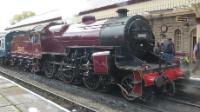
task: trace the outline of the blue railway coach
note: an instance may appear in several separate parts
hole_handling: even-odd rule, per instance
[[[6,44],[6,39],[5,38],[7,33],[5,32],[4,32],[0,34],[0,58],[3,59],[6,57],[7,57],[6,47],[5,42]]]
[[[13,32],[8,32],[0,33],[0,62],[3,63],[7,63],[8,62],[10,58],[11,46],[11,42],[15,35],[21,34],[25,33],[22,31],[11,31]]]

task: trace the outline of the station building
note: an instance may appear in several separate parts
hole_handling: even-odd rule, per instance
[[[107,18],[116,17],[117,15],[116,10],[120,8],[125,8],[129,10],[128,14],[129,16],[134,15],[138,15],[136,14],[147,16],[145,17],[149,19],[157,42],[161,42],[166,38],[172,38],[175,44],[175,48],[176,50],[177,56],[184,56],[186,55],[191,57],[193,48],[196,42],[197,42],[197,38],[200,38],[200,0],[91,0],[87,1],[95,4],[89,8],[79,13],[80,14],[76,17],[76,21],[80,22],[82,17],[86,15],[90,15],[95,16],[97,20],[105,19]]]

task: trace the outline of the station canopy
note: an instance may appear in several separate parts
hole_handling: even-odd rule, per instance
[[[43,25],[42,26],[50,23],[51,22],[57,21],[61,21],[62,19],[61,13],[60,12],[56,10],[57,11],[53,11],[45,13],[31,17],[21,21],[17,23],[6,28],[6,30],[10,31],[15,30],[21,30],[25,31],[30,30],[35,27],[39,25]]]
[[[127,1],[131,1],[129,0],[90,0],[88,1],[89,7],[85,10],[90,10],[102,7],[114,4],[123,3]]]

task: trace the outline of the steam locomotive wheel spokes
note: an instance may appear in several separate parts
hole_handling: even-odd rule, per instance
[[[70,72],[71,70],[66,71],[68,70],[63,70],[63,66],[60,66],[58,73],[58,75],[59,73],[58,78],[66,83],[72,83],[74,79],[74,76],[72,72]]]
[[[132,101],[136,99],[137,97],[137,95],[134,95],[133,89],[134,87],[134,80],[132,75],[128,75],[124,77],[121,82],[120,89],[121,87],[121,92],[124,98],[130,101]]]
[[[83,79],[83,83],[87,88],[91,90],[95,90],[99,88],[100,86],[100,76],[99,75],[91,74],[87,76],[84,76]]]
[[[175,85],[174,81],[169,81],[167,85],[166,84],[166,89],[169,96],[173,96],[174,95],[176,90],[175,89]]]
[[[71,72],[65,73],[64,71],[63,76],[64,74],[64,80],[63,81],[67,83],[72,83],[74,79],[75,78],[73,73]]]
[[[49,78],[53,78],[54,76],[55,71],[54,67],[55,66],[47,61],[44,63],[44,71],[45,75]]]
[[[1,59],[0,57],[0,64],[3,65],[4,63],[2,62],[4,62],[2,57]]]
[[[72,74],[71,74],[73,77],[73,84],[76,85],[80,85],[82,82],[82,78],[81,73],[82,75],[80,68],[76,65],[74,69],[73,70]]]
[[[13,59],[10,60],[10,65],[13,66],[15,65],[15,60]]]

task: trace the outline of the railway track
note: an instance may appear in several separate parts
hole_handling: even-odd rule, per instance
[[[88,102],[88,106],[83,106],[85,105],[81,104],[83,102],[75,102],[70,99],[68,99],[65,97],[59,95],[55,93],[53,93],[58,91],[60,90],[54,91],[46,90],[33,84],[29,84],[31,83],[29,82],[22,80],[27,78],[26,77],[22,78],[24,74],[20,73],[22,72],[17,73],[16,70],[4,68],[0,67],[0,76],[2,73],[2,76],[7,78],[23,86],[28,89],[54,102],[55,102],[63,107],[68,109],[71,110],[78,110],[75,112],[91,112],[95,111],[100,112],[122,112],[120,111],[127,112],[131,112],[129,111],[136,112],[166,112],[166,111],[151,107],[152,106],[143,105],[139,103],[137,103],[129,102],[122,98],[117,95],[115,95],[113,96],[108,94],[90,91],[89,91],[86,89],[82,87],[79,87],[71,85],[66,84],[66,86],[71,86],[76,89],[79,89],[84,94],[86,90],[89,92],[88,95],[92,96],[92,94],[96,94],[95,96],[95,100],[91,106],[88,100],[80,99],[84,102]],[[104,103],[102,109],[99,109],[101,105],[94,104],[99,102]],[[44,83],[47,85],[52,85],[41,81],[42,82],[38,81],[38,85]],[[9,71],[13,71],[13,75],[11,75],[10,76]],[[50,82],[54,83],[55,82],[51,82],[55,79],[50,79],[52,80],[48,82]],[[41,76],[35,75],[35,77],[43,77]],[[27,74],[27,76],[34,75],[32,74]],[[87,98],[90,100],[94,100],[92,97],[91,99]],[[60,82],[63,84],[61,81],[57,81]],[[34,79],[32,80],[36,80],[38,79]],[[82,95],[85,97],[87,96]],[[53,85],[52,88],[54,88]],[[77,96],[72,96],[75,97]]]
[[[72,101],[68,99],[64,98],[61,96],[57,95],[57,94],[52,92],[48,90],[45,90],[41,88],[36,85],[34,85],[22,80],[22,79],[17,78],[9,75],[1,71],[0,72],[1,75],[13,81],[18,83],[19,84],[24,86],[25,88],[30,89],[47,98],[47,96],[51,100],[57,103],[65,108],[72,110],[75,110],[79,112],[95,112],[96,110],[90,108],[77,103],[77,102]],[[154,112],[169,112],[161,109],[156,108],[146,105],[145,105],[141,103],[135,103],[135,107],[136,106],[140,108],[145,108]]]
[[[15,77],[12,76],[2,71],[0,71],[0,74],[4,77],[13,81],[30,90],[46,98],[47,98],[52,101],[62,106],[63,107],[68,109],[72,111],[81,112],[95,112],[95,110],[88,107],[79,103],[66,98],[50,91],[44,88],[38,87],[38,86],[27,82],[22,79]]]
[[[170,101],[174,102],[188,106],[199,108],[200,111],[200,104],[197,104],[186,101],[174,98],[168,98],[170,97],[164,99]]]
[[[186,87],[189,88],[193,88],[199,91],[200,89],[200,80],[198,79],[199,80],[192,78],[189,80],[178,80],[176,84],[176,86],[180,87],[183,86],[186,88]]]
[[[173,96],[164,96],[158,97],[152,101],[150,102],[152,103],[145,104],[143,105],[148,105],[146,106],[157,108],[157,109],[162,111],[163,110],[166,112],[190,112],[188,111],[195,112],[200,112],[200,81],[196,80],[190,80],[184,81],[186,80],[180,80],[176,85],[177,91],[176,95],[172,97]]]
[[[161,112],[200,112],[200,105],[198,104],[189,102],[182,100],[174,98],[169,97],[171,98],[165,97],[167,98],[157,98],[151,102],[146,103],[142,103],[143,107],[149,107],[147,108],[151,107],[153,111],[153,109],[157,109],[154,111]]]
[[[109,100],[109,98],[107,103],[114,107],[112,109],[108,110],[107,108],[104,110],[97,109],[94,105],[92,109],[91,106],[87,106],[86,106],[80,103],[62,96],[61,94],[61,96],[53,91],[39,87],[37,86],[39,85],[30,84],[29,82],[25,81],[21,78],[16,76],[17,77],[14,77],[10,75],[5,70],[1,70],[1,66],[0,68],[0,74],[1,74],[5,77],[18,83],[26,87],[24,88],[30,89],[34,92],[41,95],[66,108],[70,110],[76,110],[82,112],[104,111],[110,111],[113,109],[113,112],[116,111],[122,111],[127,112],[131,111],[136,112],[173,112],[180,112],[174,108],[176,108],[176,105],[185,105],[191,108],[195,107],[195,111],[194,112],[200,112],[200,110],[199,105],[197,105],[189,103],[180,102],[180,100],[173,100],[168,99],[167,101],[172,103],[173,104],[167,103],[165,101],[165,99],[162,100],[163,104],[157,104],[156,105],[157,101],[153,102],[153,105],[148,103],[140,102],[130,102],[124,101],[124,99],[123,98],[119,98],[119,96],[117,95],[111,96],[113,95],[101,94],[101,93],[96,95],[98,100],[98,97],[100,97],[100,102],[104,103],[103,99],[104,100],[108,98],[108,97],[101,99],[101,96],[108,96],[115,101],[111,102],[113,101]],[[165,108],[165,103],[168,105],[172,105],[168,107],[172,108],[171,109]],[[80,87],[76,87],[74,88],[80,89],[80,88],[84,90],[84,88]],[[120,108],[115,110],[114,109],[115,107]],[[105,107],[109,106],[106,104],[105,104]],[[124,103],[125,106],[121,106],[124,105],[121,103]],[[111,104],[114,102],[116,104]],[[95,94],[97,93],[93,93],[91,94]],[[116,101],[118,101],[120,102],[115,102]],[[187,111],[182,111],[185,112]]]
[[[193,112],[200,112],[200,104],[184,100],[179,98],[173,97],[168,97],[164,98],[164,100],[170,102],[173,106],[173,104],[177,106],[176,112],[190,112],[188,111]]]
[[[142,103],[144,102],[140,102],[135,104],[138,106],[142,106],[140,107],[146,108],[155,112],[169,112],[171,111],[167,111],[161,108],[159,108],[146,104]]]

